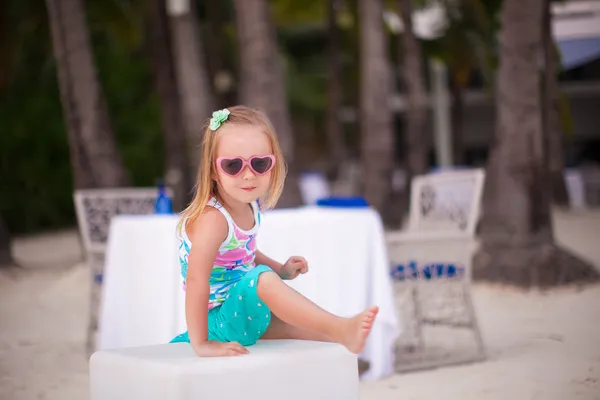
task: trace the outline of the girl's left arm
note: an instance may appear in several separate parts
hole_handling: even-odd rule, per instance
[[[255,253],[255,264],[257,265],[261,265],[259,264],[265,265],[269,267],[275,272],[279,275],[283,264],[280,263],[268,257],[258,250],[256,250]]]

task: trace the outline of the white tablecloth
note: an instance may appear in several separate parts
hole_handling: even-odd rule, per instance
[[[186,330],[185,319],[185,294],[182,289],[182,282],[179,270],[176,235],[176,227],[178,220],[177,216],[161,215],[137,216],[121,215],[112,219],[108,238],[99,322],[98,348],[103,349],[150,345],[169,342],[176,335]]]
[[[368,209],[342,209],[307,207],[296,209],[271,211],[263,214],[262,225],[257,237],[258,248],[269,256],[282,262],[292,255],[302,255],[308,260],[310,272],[287,283],[328,311],[344,316],[351,316],[371,305],[379,305],[380,312],[361,358],[370,362],[370,368],[363,379],[378,379],[393,372],[393,348],[399,329],[394,304],[382,226],[378,214]],[[118,216],[112,221],[108,243],[100,321],[99,348],[113,348],[164,343],[185,330],[184,293],[181,288],[175,233],[177,216]]]
[[[258,248],[270,257],[283,262],[291,255],[299,255],[308,259],[309,273],[289,282],[291,286],[326,310],[342,316],[352,316],[372,305],[380,306],[380,311],[361,357],[370,362],[370,368],[363,379],[376,379],[392,373],[395,338],[399,331],[391,284],[383,228],[378,214],[370,209],[354,209],[306,207],[300,209],[280,210],[271,211],[264,214],[261,229],[257,237]]]

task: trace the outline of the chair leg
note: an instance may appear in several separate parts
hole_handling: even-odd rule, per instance
[[[98,323],[99,317],[99,312],[102,290],[102,278],[104,266],[103,255],[95,255],[92,258],[90,276],[91,282],[89,314],[87,337],[87,343],[86,347],[89,356],[96,351],[97,347]]]
[[[468,284],[465,282],[463,282],[463,288],[462,293],[468,319],[474,334],[478,352],[478,359],[483,361],[486,357],[486,352],[485,347],[475,312],[470,290]]]
[[[418,289],[417,284],[412,284],[410,289],[413,302],[414,306],[414,314],[415,322],[416,326],[415,331],[417,338],[417,347],[419,351],[422,351],[424,347],[424,341],[422,325],[422,314],[421,303],[419,297]]]
[[[87,337],[86,349],[88,354],[89,355],[93,354],[96,349],[96,338],[98,322],[98,312],[97,312],[99,304],[98,295],[98,287],[97,283],[93,281],[93,273],[92,275],[91,290],[90,295],[89,316],[88,320]]]

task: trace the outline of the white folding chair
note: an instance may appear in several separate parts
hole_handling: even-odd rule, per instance
[[[470,289],[471,275],[471,259],[476,248],[475,231],[479,216],[485,172],[480,169],[442,172],[415,177],[411,183],[411,201],[408,227],[405,231],[389,232],[386,239],[394,278],[394,286],[401,300],[398,308],[403,311],[402,321],[406,328],[399,341],[398,370],[406,371],[481,360],[485,358],[485,350],[472,301]],[[475,342],[475,351],[473,355],[462,351],[458,354],[431,354],[425,343],[424,326],[445,327],[445,338],[449,337],[449,329],[460,328],[471,332]],[[414,326],[411,339],[410,325]],[[454,345],[446,343],[452,350]]]
[[[87,339],[87,349],[90,354],[96,349],[96,336],[98,328],[98,314],[101,297],[101,286],[104,269],[105,252],[111,218],[119,214],[150,214],[154,212],[154,206],[159,191],[155,188],[108,188],[104,189],[93,189],[77,190],[73,193],[78,224],[85,253],[92,275],[90,310]],[[167,194],[172,195],[169,189]]]

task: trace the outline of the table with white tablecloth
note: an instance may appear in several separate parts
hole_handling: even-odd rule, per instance
[[[343,316],[353,316],[372,304],[380,307],[379,314],[361,357],[371,364],[363,379],[378,379],[393,372],[394,341],[400,331],[395,310],[382,225],[377,213],[368,208],[354,209],[303,207],[295,209],[272,210],[264,213],[257,239],[258,248],[270,257],[283,262],[292,255],[303,255],[309,263],[309,273],[287,283],[328,311]],[[185,330],[185,297],[181,286],[175,232],[178,220],[176,216],[117,216],[111,224],[107,250],[99,328],[99,348],[113,348],[164,343]]]
[[[165,343],[186,329],[185,320],[185,293],[182,289],[182,280],[179,272],[178,253],[178,244],[176,238],[176,227],[179,220],[176,215],[119,215],[112,219],[108,238],[99,317],[98,349],[110,349],[131,346],[141,346]]]
[[[278,261],[285,261],[289,256],[298,255],[305,257],[309,265],[309,273],[289,282],[291,286],[329,312],[347,317],[355,315],[371,305],[378,305],[380,310],[365,349],[360,356],[370,362],[370,370],[364,375],[364,379],[373,379],[390,374],[393,369],[394,342],[399,331],[391,284],[383,229],[378,213],[368,208],[329,208],[316,207],[276,210],[265,213],[257,240],[258,249]]]

